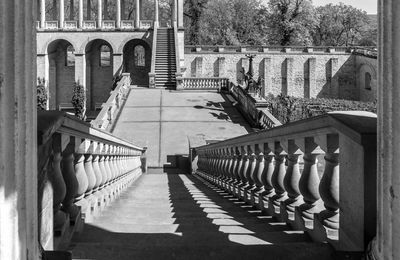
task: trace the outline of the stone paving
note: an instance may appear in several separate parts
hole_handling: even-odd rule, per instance
[[[114,129],[113,134],[138,144],[143,145],[148,147],[148,166],[153,167],[162,167],[170,162],[171,158],[176,155],[188,155],[188,136],[202,135],[207,139],[223,139],[230,138],[248,133],[251,129],[247,123],[229,101],[219,94],[214,92],[181,92],[171,91],[164,89],[133,88],[130,93]]]
[[[158,169],[153,170],[139,178],[125,193],[92,222],[85,225],[83,232],[74,238],[70,248],[73,254],[73,259],[121,260],[142,259],[271,259],[332,259],[332,251],[327,244],[311,243],[307,235],[301,231],[292,231],[287,224],[278,222],[271,217],[263,215],[260,210],[256,210],[223,191],[218,189],[200,178],[193,175],[176,174]]]

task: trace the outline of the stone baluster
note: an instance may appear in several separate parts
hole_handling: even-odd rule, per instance
[[[126,162],[127,157],[127,153],[128,149],[126,148],[122,148],[121,157],[121,163],[123,171],[122,170],[123,174],[124,175],[129,172]]]
[[[319,136],[315,139],[321,149],[325,152],[325,167],[323,175],[320,182],[319,189],[320,196],[324,203],[326,210],[320,213],[320,218],[323,219],[323,225],[330,229],[339,230],[339,134],[329,134],[324,136]]]
[[[101,190],[99,193],[100,188],[103,184],[103,174],[100,168],[100,164],[99,163],[101,156],[101,147],[98,142],[93,141],[90,146],[89,150],[92,155],[92,166],[96,181],[94,186],[93,189],[93,194],[89,199],[89,205],[90,203],[92,211],[97,211],[99,205],[100,206],[102,202]]]
[[[286,162],[286,156],[287,154],[283,149],[280,142],[275,142],[274,146],[275,162],[275,166],[274,171],[272,177],[272,184],[274,188],[275,193],[273,197],[269,198],[271,202],[274,207],[274,212],[276,213],[280,213],[280,203],[286,199],[287,198],[287,194],[284,185],[284,179],[286,172],[286,168],[285,164]]]
[[[79,214],[79,208],[74,204],[74,200],[78,192],[79,184],[75,172],[74,160],[75,144],[75,138],[71,136],[69,142],[65,149],[62,153],[62,168],[61,168],[65,184],[66,184],[66,194],[64,199],[62,203],[62,210],[70,215],[72,221],[76,220]],[[64,136],[63,137],[65,140],[70,137]]]
[[[254,159],[257,161],[256,166],[256,168],[254,172],[253,180],[255,184],[254,194],[253,192],[252,197],[251,203],[255,206],[260,204],[259,203],[260,197],[264,191],[264,189],[262,181],[262,176],[265,166],[265,160],[263,150],[264,152],[264,144],[262,143],[260,144],[256,144],[255,147],[256,158]]]
[[[303,154],[297,145],[296,145],[294,140],[289,140],[281,143],[282,146],[288,155],[287,156],[287,160],[288,164],[285,175],[284,180],[284,186],[286,191],[289,198],[285,201],[285,205],[286,205],[285,209],[287,213],[290,220],[294,220],[295,207],[300,205],[302,202],[300,194],[299,183],[301,175],[299,167],[299,157]]]
[[[240,198],[244,198],[245,194],[245,187],[247,186],[248,182],[247,177],[246,179],[246,174],[248,170],[249,166],[249,159],[248,152],[248,148],[246,145],[241,147],[242,151],[242,166],[240,170],[239,168],[239,174],[241,182],[239,185],[239,194],[238,194]]]
[[[111,184],[110,182],[112,178],[112,174],[110,166],[110,145],[106,144],[105,144],[103,149],[104,161],[104,168],[106,172],[107,175],[106,180],[106,186],[109,186]]]
[[[263,196],[267,198],[268,197],[273,194],[272,176],[273,176],[274,171],[275,167],[274,162],[275,164],[275,156],[274,152],[270,148],[268,144],[264,144],[264,152],[265,164],[264,169],[262,173],[261,180],[262,178],[263,187],[265,191],[263,192]]]
[[[90,208],[87,200],[84,198],[89,186],[89,181],[88,176],[85,170],[85,155],[89,149],[90,141],[81,138],[75,137],[75,158],[74,162],[75,172],[76,178],[78,182],[78,187],[77,192],[75,198],[75,204],[81,208],[82,219],[86,219],[90,212]]]
[[[101,184],[99,187],[99,189],[103,189],[106,185],[107,181],[107,177],[108,175],[105,166],[104,159],[105,161],[104,148],[104,144],[99,142],[97,151],[99,156],[99,160],[98,162],[100,171],[102,175],[102,179]]]
[[[124,171],[122,163],[122,157],[123,149],[122,147],[118,147],[117,150],[116,158],[116,162],[118,170],[118,178],[120,178],[124,173]]]
[[[85,196],[92,194],[97,182],[97,177],[93,167],[93,155],[96,142],[87,140],[85,140],[87,146],[88,145],[89,146],[84,156],[84,167],[87,177],[88,181],[88,185],[87,189],[85,193]]]
[[[319,146],[315,142],[314,137],[307,137],[303,139],[296,140],[296,145],[300,148],[303,153],[304,167],[299,183],[300,192],[303,197],[304,203],[299,208],[302,217],[305,222],[305,226],[308,228],[313,228],[314,214],[320,212],[322,208],[320,198],[319,189],[320,178],[318,173],[317,162],[317,156],[323,153]]]
[[[117,173],[118,173],[116,168],[115,161],[115,153],[116,147],[111,145],[110,147],[109,154],[109,164],[111,173],[110,182],[113,183],[115,182],[115,178],[117,177]]]
[[[53,152],[51,158],[51,169],[48,174],[53,190],[53,202],[54,224],[54,228],[56,235],[61,235],[64,225],[67,219],[67,215],[61,211],[61,204],[66,196],[67,188],[62,175],[61,168],[62,153],[66,147],[69,141],[69,137],[60,135],[62,134],[53,134],[52,147]]]
[[[234,166],[233,173],[235,177],[235,181],[232,184],[232,192],[235,196],[236,195],[239,193],[239,187],[240,181],[241,181],[239,172],[242,166],[242,156],[241,151],[239,147],[235,147],[235,161]]]
[[[247,185],[245,188],[245,200],[250,203],[252,203],[251,202],[253,198],[253,191],[255,188],[255,183],[253,179],[253,176],[256,169],[257,163],[255,151],[255,146],[254,144],[252,145],[248,145],[249,160],[249,164],[248,169],[245,173],[245,176],[247,181]]]

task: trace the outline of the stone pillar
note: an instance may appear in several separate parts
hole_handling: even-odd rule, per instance
[[[79,82],[79,84],[83,86],[85,90],[86,94],[86,104],[90,104],[90,97],[87,93],[86,84],[86,58],[85,54],[75,54],[75,82]]]
[[[45,0],[40,0],[40,28],[44,29],[45,27],[46,15],[45,4]]]
[[[136,28],[140,28],[140,4],[139,0],[135,0],[136,7],[135,10],[136,11],[135,16],[135,26]]]
[[[82,28],[83,26],[83,0],[79,0],[79,11],[78,24],[78,28]]]
[[[157,27],[158,27],[159,23],[159,2],[158,0],[154,0],[155,8],[154,26]]]
[[[331,58],[330,61],[330,98],[339,98],[339,87],[338,76],[336,75],[339,68],[338,63],[338,58]]]
[[[172,16],[172,23],[174,27],[177,25],[177,0],[175,0],[173,1]]]
[[[1,135],[0,144],[0,203],[1,207],[0,222],[0,259],[39,259],[38,230],[37,157],[37,144],[36,137],[37,133],[36,97],[36,61],[36,40],[35,36],[37,1],[14,0],[12,1],[0,1],[0,93],[0,131]]]
[[[378,215],[377,236],[374,244],[372,253],[376,259],[389,260],[400,259],[400,173],[399,175],[400,161],[396,158],[400,158],[400,116],[398,112],[400,109],[400,94],[399,90],[400,78],[400,54],[397,47],[400,46],[400,18],[398,15],[400,12],[400,6],[397,0],[380,0],[378,5],[379,23],[379,40],[378,44],[379,48],[378,67],[379,71],[378,80],[378,86],[386,86],[378,88],[378,176],[377,180],[378,184],[378,192],[377,196],[378,206]]]
[[[269,94],[274,94],[273,92],[272,85],[272,65],[271,58],[264,58],[262,62],[262,72],[260,73],[263,80],[263,86],[261,96],[264,97]]]
[[[65,13],[64,12],[64,0],[60,0],[59,7],[59,28],[64,28]]]
[[[102,0],[98,0],[98,7],[97,22],[97,26],[98,28],[102,28]]]
[[[293,64],[294,59],[292,58],[286,58],[285,63],[285,75],[282,75],[282,80],[287,81],[282,83],[285,89],[286,87],[286,93],[284,94],[291,96],[295,96],[296,94],[295,90],[296,86],[294,86]]]
[[[219,57],[217,60],[217,70],[216,77],[224,77],[225,75],[225,57]]]
[[[178,28],[184,28],[184,17],[183,19],[184,15],[183,14],[184,10],[183,5],[184,7],[184,0],[177,0],[178,4],[177,9]]]
[[[307,98],[316,97],[318,93],[314,93],[314,92],[316,88],[316,58],[309,58],[308,61],[308,72],[307,70],[304,86],[304,97]]]
[[[116,0],[116,28],[120,28],[121,26],[121,0]]]
[[[123,60],[123,54],[121,53],[113,53],[113,76],[115,77],[123,72],[122,70]]]

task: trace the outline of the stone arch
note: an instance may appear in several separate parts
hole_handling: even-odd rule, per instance
[[[357,77],[359,96],[359,100],[362,101],[375,101],[377,97],[377,73],[375,68],[370,64],[365,63],[360,65],[357,71]],[[367,85],[366,79],[368,74],[371,76],[369,84],[369,88],[366,88],[366,83]]]
[[[123,53],[125,47],[127,43],[133,40],[140,40],[144,42],[149,46],[151,46],[151,42],[149,41],[148,37],[137,37],[133,36],[135,37],[130,37],[123,39],[116,50],[116,53]]]
[[[56,42],[59,41],[65,41],[70,43],[74,48],[77,53],[78,50],[76,42],[70,37],[60,36],[62,37],[53,37],[48,40],[41,46],[40,47],[38,43],[38,49],[37,47],[38,54],[48,54],[48,49],[51,44]]]
[[[103,41],[106,42],[114,53],[117,49],[117,48],[114,42],[107,39],[102,38],[98,37],[87,37],[81,44],[78,50],[76,51],[81,54],[85,53],[87,46],[93,42],[97,40]]]

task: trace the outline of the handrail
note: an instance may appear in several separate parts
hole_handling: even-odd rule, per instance
[[[145,148],[114,136],[108,132],[95,128],[73,116],[57,111],[38,111],[38,166],[39,170],[38,193],[47,195],[39,195],[41,210],[40,221],[43,225],[40,234],[41,241],[54,241],[54,250],[60,250],[57,240],[65,242],[71,238],[73,232],[79,232],[83,223],[89,221],[108,205],[124,189],[146,170]],[[54,239],[55,232],[60,238]],[[51,192],[46,190],[51,185]],[[54,230],[48,230],[49,227],[54,227]],[[65,228],[71,224],[71,228]]]
[[[149,83],[150,87],[154,88],[155,86],[155,79],[156,75],[155,71],[156,63],[157,42],[157,30],[158,32],[157,24],[155,23],[153,23],[153,36],[152,51],[151,66],[151,70],[149,74]]]
[[[333,112],[328,114],[283,125],[271,129],[245,135],[219,142],[193,148],[192,154],[197,155],[197,174],[214,183],[247,202],[290,224],[295,229],[304,230],[316,241],[328,241],[338,251],[364,251],[367,244],[375,236],[376,208],[376,131],[377,117],[374,113],[359,111]]]
[[[180,66],[180,54],[179,45],[178,32],[177,23],[175,22],[173,27],[174,35],[175,52],[176,64],[176,80],[177,84],[176,88],[179,89],[180,89],[180,83],[181,83],[180,79],[182,76],[182,74]]]
[[[106,103],[103,104],[100,112],[96,118],[91,123],[92,126],[102,129],[110,129],[113,125],[122,107],[129,92],[130,85],[131,81],[130,74],[128,73],[122,73],[122,78],[118,82],[116,87],[112,92]]]

